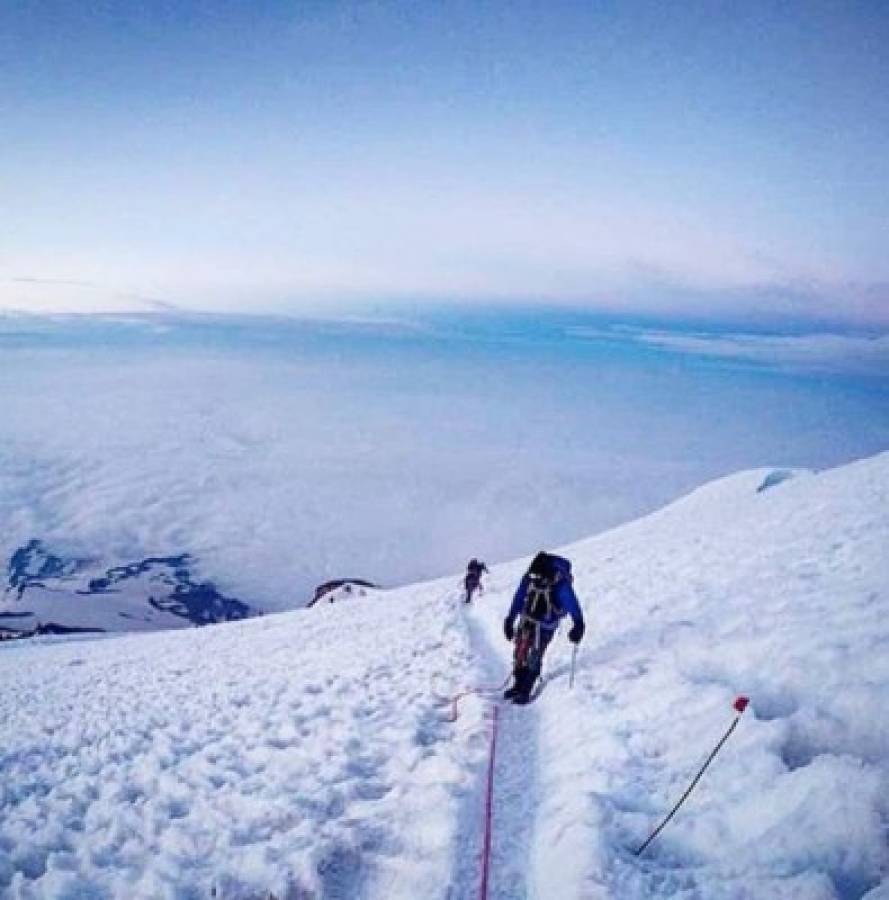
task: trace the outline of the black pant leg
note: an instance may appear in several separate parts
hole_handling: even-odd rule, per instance
[[[521,694],[528,696],[541,672],[543,656],[554,634],[554,630],[540,628],[533,623],[525,622],[521,627],[516,649],[514,673],[515,689]]]

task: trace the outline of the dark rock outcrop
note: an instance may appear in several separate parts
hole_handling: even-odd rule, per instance
[[[340,589],[346,593],[351,594],[355,588],[376,588],[379,586],[365,579],[351,578],[346,579],[337,579],[326,582],[316,587],[313,597],[306,605],[306,609],[313,606],[325,597]]]
[[[102,569],[98,561],[79,558],[67,558],[47,549],[41,541],[35,539],[14,551],[7,566],[6,609],[0,611],[0,633],[6,637],[13,637],[87,630],[94,631],[107,630],[102,628],[83,629],[76,613],[78,599],[87,596],[124,594],[126,602],[115,614],[114,603],[109,595],[109,617],[152,620],[154,610],[178,617],[198,626],[246,618],[261,612],[243,601],[223,594],[212,582],[194,577],[195,559],[187,553],[171,556],[151,556],[134,562]],[[64,607],[62,622],[51,621],[36,609],[48,605],[57,611]],[[9,609],[9,598],[17,609]],[[140,612],[140,604],[143,600],[145,613]],[[34,623],[38,616],[46,621]],[[27,604],[32,610],[20,609]]]

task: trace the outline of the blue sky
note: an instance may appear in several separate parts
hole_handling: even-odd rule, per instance
[[[609,314],[885,330],[889,317],[889,66],[889,13],[883,3],[486,3],[60,3],[5,3],[0,11],[0,94],[5,132],[0,147],[0,306],[84,309],[136,294],[194,309],[288,311],[397,302],[542,303],[578,306]]]

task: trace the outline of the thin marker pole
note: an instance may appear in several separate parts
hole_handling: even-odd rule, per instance
[[[647,839],[635,852],[636,857],[641,855],[673,817],[695,787],[714,758],[733,732],[749,702],[748,697],[738,696],[733,705],[737,714],[731,725],[715,747],[687,789],[669,813]]]

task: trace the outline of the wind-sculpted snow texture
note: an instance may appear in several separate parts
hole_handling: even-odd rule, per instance
[[[0,652],[3,730],[0,881],[6,896],[53,896],[178,897],[264,897],[269,890],[279,897],[434,896],[450,876],[451,824],[475,788],[475,760],[481,760],[481,745],[472,751],[479,715],[470,715],[456,727],[443,720],[429,690],[433,676],[452,666],[462,671],[469,664],[465,629],[438,589],[375,601],[373,619],[361,620],[353,603],[204,629],[27,647],[19,641]]]
[[[39,540],[33,539],[12,554],[7,567],[7,585],[0,599],[0,624],[10,631],[28,632],[36,628],[112,631],[147,630],[209,624],[245,618],[257,611],[239,600],[225,596],[209,581],[196,581],[193,574],[194,560],[187,554],[148,558],[107,568],[95,560],[65,557],[50,550]]]
[[[560,633],[547,656],[545,689],[531,708],[503,708],[495,767],[491,898],[793,898],[801,900],[884,898],[889,887],[889,724],[885,699],[889,681],[889,454],[815,475],[799,472],[758,492],[772,472],[759,469],[715,482],[645,519],[567,548],[589,624],[569,691],[570,644]],[[195,630],[100,639],[39,639],[1,647],[0,890],[7,897],[182,897],[467,898],[477,896],[490,700],[468,695],[454,724],[437,696],[504,678],[510,654],[499,628],[525,560],[491,569],[484,595],[469,608],[460,602],[460,577],[376,595],[372,599]],[[734,716],[731,703],[737,693],[750,694],[752,706],[685,806],[641,858],[633,852],[679,796]]]

